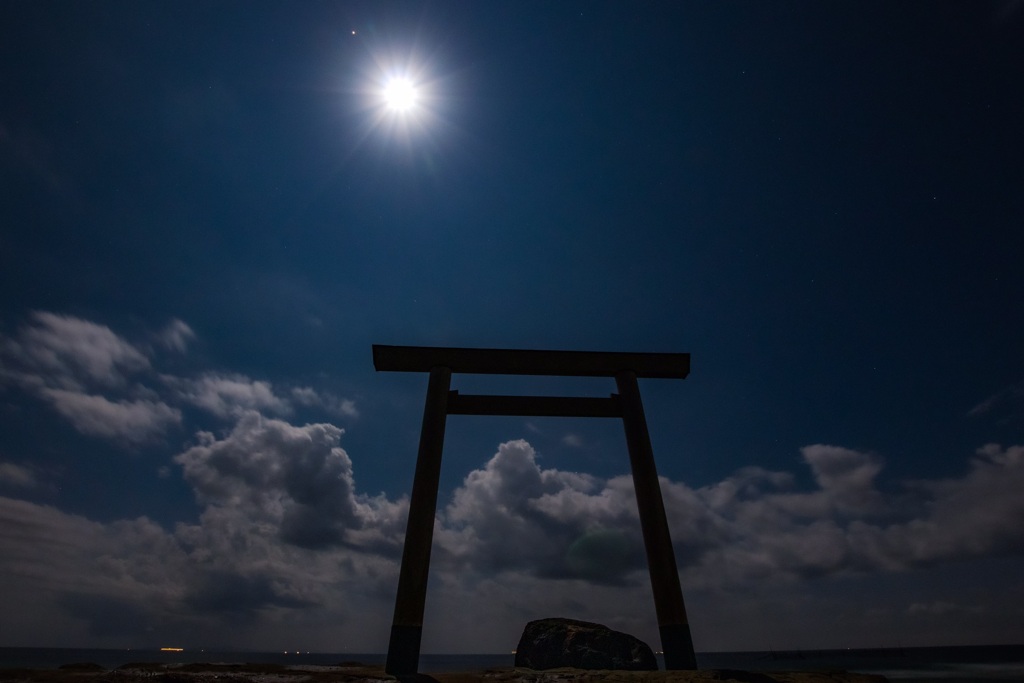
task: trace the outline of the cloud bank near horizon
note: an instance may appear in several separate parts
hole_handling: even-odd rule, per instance
[[[292,424],[297,404],[336,410],[346,401],[302,386],[279,392],[270,383],[225,372],[185,377],[158,372],[162,349],[184,354],[196,334],[176,320],[149,344],[131,343],[104,326],[71,317],[39,312],[14,335],[0,339],[3,383],[39,398],[81,433],[139,447],[184,425],[190,408],[219,421],[221,429],[199,430],[171,461],[196,497],[199,519],[165,528],[147,517],[101,522],[19,497],[54,476],[16,463],[0,462],[0,573],[7,578],[0,592],[25,643],[121,645],[160,642],[278,648],[282,629],[323,649],[379,650],[386,645],[408,500],[359,492],[356,460],[342,447],[345,430],[329,422]],[[1024,549],[1024,446],[983,445],[960,477],[878,485],[885,464],[879,455],[817,443],[799,450],[815,484],[802,488],[793,473],[748,466],[711,485],[696,487],[662,477],[662,487],[685,595],[699,596],[792,591],[794,587],[918,571],[979,558],[1019,557]],[[506,441],[439,504],[428,611],[437,610],[454,624],[426,645],[457,651],[472,628],[476,648],[501,650],[527,619],[554,613],[603,621],[644,634],[653,613],[631,479],[627,474],[606,479],[540,466],[536,449],[524,439]],[[956,601],[935,599],[903,605],[909,616],[958,610]],[[478,626],[484,613],[491,626]]]

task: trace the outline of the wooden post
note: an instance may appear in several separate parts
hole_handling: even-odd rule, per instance
[[[622,371],[615,374],[642,531],[647,557],[666,668],[670,670],[695,670],[697,666],[665,510],[636,375],[633,371]]]
[[[411,498],[392,627],[385,671],[396,676],[417,674],[434,523],[435,519],[451,372],[448,367],[432,367],[430,373]]]

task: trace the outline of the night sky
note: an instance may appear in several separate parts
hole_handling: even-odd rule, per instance
[[[697,651],[1024,643],[1024,4],[1016,0],[597,2],[52,2],[0,2],[0,646],[152,646],[382,653],[387,645],[427,376],[373,371],[371,344],[692,353],[688,379],[640,381]],[[508,652],[528,620],[557,615],[599,621],[660,646],[621,424],[613,419],[449,418],[423,641],[425,652]],[[457,376],[452,387],[465,392],[607,396],[612,380]],[[390,108],[382,92],[390,78],[408,78],[417,100],[406,110]]]

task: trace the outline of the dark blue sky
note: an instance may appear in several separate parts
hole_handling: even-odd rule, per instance
[[[1024,12],[1016,1],[981,2],[369,3],[6,3],[0,10],[0,529],[6,613],[0,617],[0,645],[165,644],[281,648],[294,634],[322,651],[385,648],[426,377],[373,373],[370,344],[691,352],[690,378],[641,384],[698,650],[1024,641],[1024,507],[1016,494],[1024,484],[1024,270]],[[550,612],[608,622],[655,641],[653,612],[638,544],[620,425],[583,420],[452,418],[447,436],[426,649],[504,652],[525,622]],[[463,391],[609,394],[611,382],[456,377]],[[382,107],[381,84],[395,72],[410,75],[422,99],[403,115]]]

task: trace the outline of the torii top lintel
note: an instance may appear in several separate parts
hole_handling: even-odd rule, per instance
[[[690,372],[690,353],[648,353],[547,350],[523,350],[373,345],[374,368],[380,371],[428,372],[435,367],[447,367],[452,373],[485,374],[613,377],[622,371],[631,371],[639,378],[659,378],[684,379]]]

